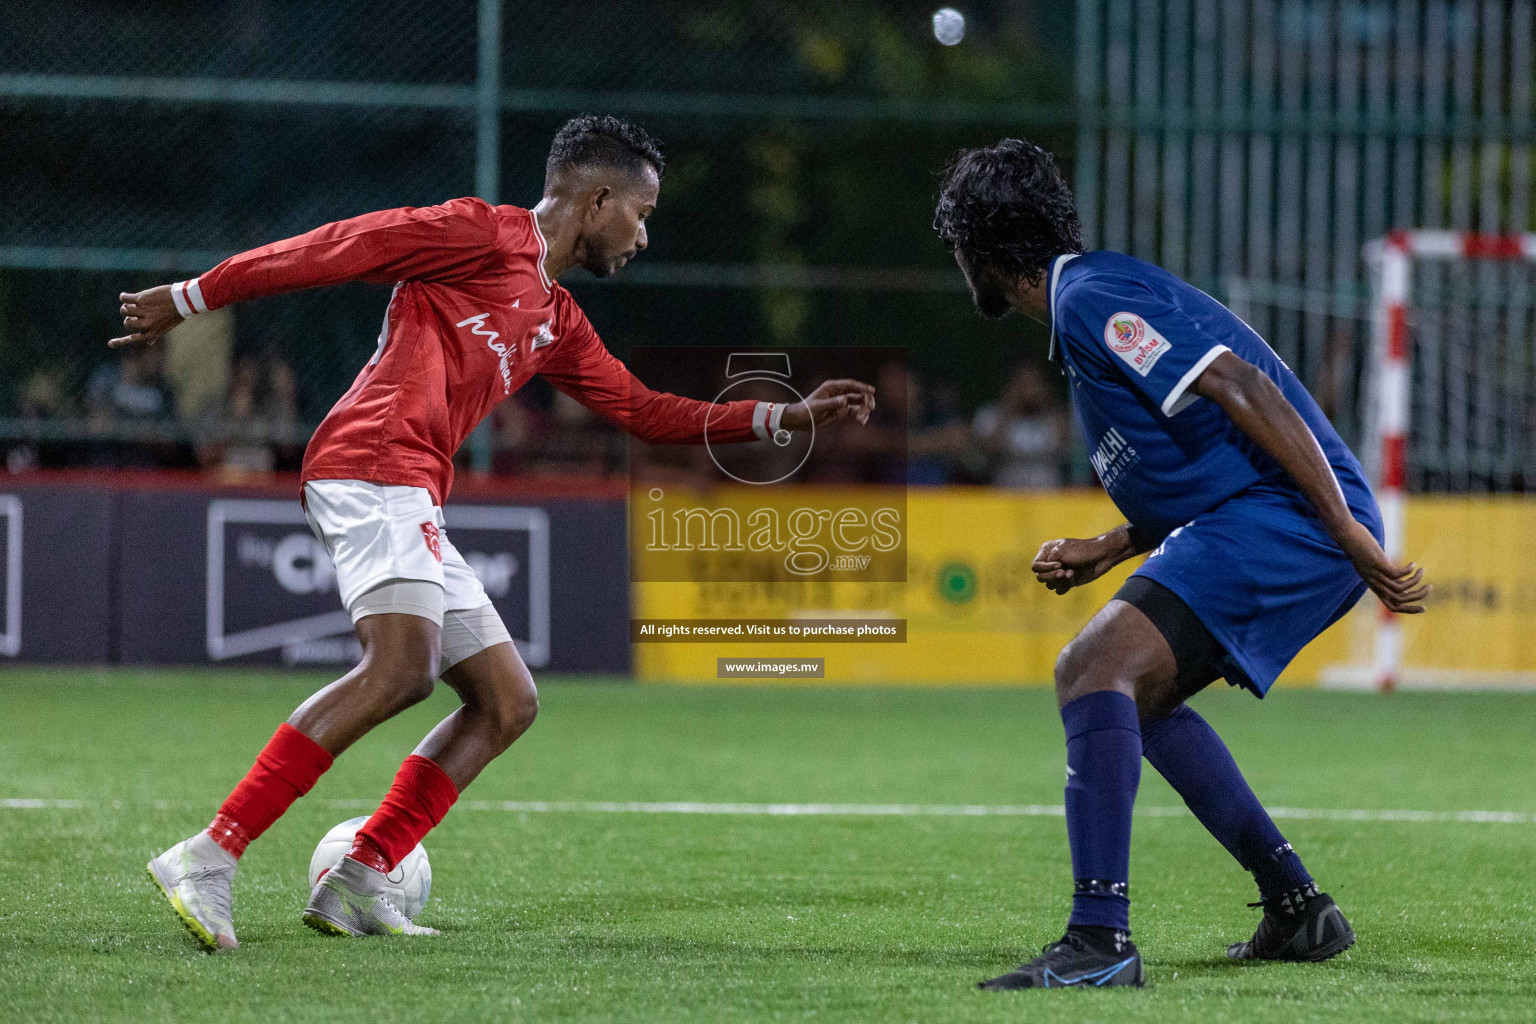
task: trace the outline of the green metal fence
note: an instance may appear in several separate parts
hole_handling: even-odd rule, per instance
[[[1361,245],[1394,229],[1443,227],[1492,233],[1527,231],[1532,228],[1533,14],[1530,0],[1079,0],[1077,84],[1081,118],[1076,173],[1085,225],[1097,244],[1147,258],[1242,306],[1242,312],[1315,391],[1337,391],[1329,409],[1349,437],[1358,435],[1369,396],[1367,323],[1358,315],[1367,287]],[[1482,272],[1492,286],[1505,271],[1491,266]]]
[[[935,171],[957,148],[1023,134],[1054,148],[1074,176],[1089,243],[1149,258],[1225,298],[1246,299],[1245,312],[1313,388],[1340,387],[1332,410],[1349,435],[1361,425],[1366,341],[1355,311],[1366,292],[1360,243],[1396,227],[1454,227],[1501,233],[1532,227],[1532,3],[1528,0],[996,0],[966,5],[967,34],[957,47],[938,44],[925,7],[863,0],[524,3],[513,0],[325,0],[86,2],[23,0],[0,9],[0,436],[72,459],[109,456],[110,439],[154,428],[183,438],[184,461],[235,403],[229,383],[258,374],[257,398],[275,432],[298,431],[321,416],[371,350],[384,298],[362,285],[243,306],[213,334],[166,356],[178,410],[168,423],[110,423],[92,396],[122,384],[100,342],[112,333],[115,293],[202,270],[229,253],[367,209],[431,203],[467,192],[525,205],[537,200],[548,137],[567,115],[592,109],[634,117],[669,142],[670,169],[648,254],[612,282],[569,281],[609,344],[622,354],[631,344],[895,344],[909,348],[913,371],[967,412],[995,397],[1013,364],[1041,356],[1044,339],[1034,324],[987,324],[972,316],[958,278],[929,228]],[[532,395],[538,417],[558,419],[551,397]],[[496,439],[481,434],[476,458],[495,462]],[[282,366],[298,378],[291,402],[283,397]]]
[[[1071,153],[1070,11],[1044,3],[976,5],[964,44],[945,48],[933,38],[927,10],[882,3],[524,3],[482,0],[230,4],[157,0],[136,5],[27,2],[0,7],[0,209],[0,427],[0,435],[60,438],[79,426],[83,442],[133,433],[91,418],[93,376],[100,391],[116,292],[203,270],[230,252],[373,208],[424,204],[467,193],[525,205],[537,200],[549,135],[570,114],[597,109],[636,118],[668,143],[670,167],[649,253],[613,282],[569,281],[612,347],[622,353],[630,343],[881,343],[913,346],[926,373],[953,380],[975,406],[1018,355],[1007,333],[970,318],[960,281],[928,227],[936,170],[957,147],[1030,132]],[[366,358],[384,302],[376,290],[359,287],[242,306],[207,348],[239,372],[242,357],[293,367],[299,380],[297,420],[312,424]]]

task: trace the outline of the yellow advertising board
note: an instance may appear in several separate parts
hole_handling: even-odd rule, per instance
[[[1536,577],[1529,571],[1536,558],[1536,497],[1490,496],[1422,496],[1409,499],[1406,520],[1406,545],[1410,557],[1424,566],[1436,589],[1426,614],[1403,618],[1405,680],[1444,683],[1503,683],[1536,681]]]
[[[907,581],[891,583],[635,583],[636,618],[821,618],[841,616],[907,620],[906,643],[764,645],[751,643],[635,644],[636,673],[644,680],[717,680],[717,657],[825,657],[825,682],[1018,684],[1048,681],[1057,652],[1127,576],[1130,567],[1092,585],[1057,597],[1035,582],[1029,566],[1040,543],[1052,537],[1093,535],[1122,521],[1104,495],[1089,491],[1026,495],[985,488],[913,489],[907,494]]]
[[[718,681],[717,658],[825,658],[825,684],[890,683],[984,685],[1043,684],[1049,680],[1056,655],[1135,567],[1136,559],[1092,585],[1056,596],[1035,582],[1029,567],[1040,542],[1061,536],[1091,536],[1123,521],[1107,498],[1094,490],[1030,493],[983,488],[912,489],[907,496],[907,577],[904,583],[733,583],[643,582],[633,585],[636,619],[901,619],[907,622],[905,643],[636,643],[634,663],[642,681]],[[1411,557],[1427,566],[1436,589],[1429,614],[1405,620],[1407,675],[1456,682],[1536,677],[1536,581],[1526,571],[1536,553],[1536,502],[1514,497],[1421,497],[1409,502],[1408,540]],[[1368,597],[1354,613],[1307,647],[1281,680],[1281,686],[1363,674],[1369,664],[1376,605]]]

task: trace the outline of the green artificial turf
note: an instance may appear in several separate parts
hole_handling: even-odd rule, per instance
[[[1063,741],[1048,690],[654,688],[587,681],[547,680],[539,722],[426,841],[434,867],[434,897],[420,919],[445,933],[432,940],[326,940],[300,926],[309,851],[326,829],[382,795],[398,762],[453,701],[446,691],[366,738],[245,857],[236,884],[237,952],[199,954],[143,874],[147,857],[203,826],[274,727],[322,679],[294,673],[0,671],[0,799],[80,800],[79,806],[0,807],[0,1020],[418,1021],[1510,1021],[1536,1018],[1536,824],[1281,820],[1282,830],[1355,923],[1360,945],[1326,965],[1228,964],[1222,950],[1256,924],[1251,881],[1189,816],[1138,817],[1132,862],[1133,924],[1150,980],[1147,990],[985,993],[973,988],[1061,933],[1071,879],[1061,817],[779,816],[505,811],[496,801],[652,801],[1024,805],[1061,803]],[[1276,693],[1262,704],[1225,688],[1197,699],[1269,805],[1308,809],[1494,810],[1536,814],[1536,695]],[[1179,801],[1147,767],[1138,805],[1171,808]]]

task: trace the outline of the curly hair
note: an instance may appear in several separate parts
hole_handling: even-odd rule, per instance
[[[648,164],[660,178],[664,171],[665,162],[659,141],[638,126],[616,117],[606,115],[584,114],[568,120],[554,136],[546,165],[546,177],[553,177],[559,169],[567,167],[596,166],[613,168],[639,174]]]
[[[994,146],[963,151],[942,171],[942,183],[933,226],[949,248],[961,250],[969,258],[990,264],[1007,277],[1038,285],[1053,256],[1083,251],[1081,232],[1071,191],[1050,153],[1035,144],[1016,139],[1004,139]]]

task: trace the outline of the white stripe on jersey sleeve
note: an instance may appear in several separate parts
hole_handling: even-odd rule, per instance
[[[1219,355],[1230,350],[1227,346],[1218,344],[1205,353],[1181,378],[1165,398],[1161,406],[1162,413],[1171,418],[1195,402],[1200,396],[1190,393],[1188,389]]]
[[[200,278],[195,278],[186,282],[186,294],[195,313],[205,313],[209,311],[200,289]]]

